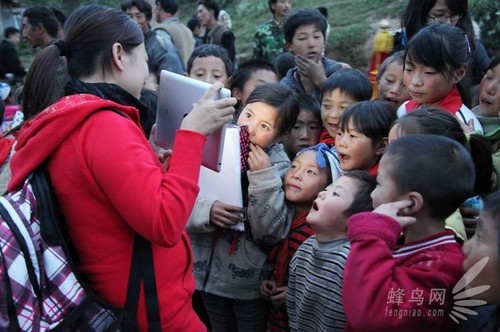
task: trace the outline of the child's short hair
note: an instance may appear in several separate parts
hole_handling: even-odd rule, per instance
[[[389,132],[393,122],[397,119],[397,117],[393,109],[388,104],[378,100],[367,100],[353,104],[342,114],[340,122],[340,130],[345,133],[350,120],[351,121],[356,131],[361,133],[376,142],[388,137]]]
[[[234,73],[231,84],[231,90],[237,88],[242,91],[246,82],[250,79],[253,73],[259,70],[266,70],[275,73],[278,77],[278,73],[276,67],[270,62],[266,60],[260,59],[250,59],[240,64],[237,69]]]
[[[491,70],[499,64],[500,64],[500,55],[494,55],[492,58],[488,67],[488,70]]]
[[[219,58],[223,61],[226,71],[228,77],[232,76],[234,71],[234,67],[232,62],[226,50],[222,47],[216,44],[203,44],[197,47],[196,47],[188,60],[187,65],[187,71],[189,75],[193,66],[193,63],[196,58],[202,58],[212,56]]]
[[[376,188],[377,183],[375,178],[366,171],[360,170],[353,170],[344,173],[344,176],[354,179],[357,183],[357,191],[354,197],[354,199],[350,207],[343,212],[345,216],[349,217],[357,213],[369,211],[373,211],[373,204],[371,196],[371,192]]]
[[[350,68],[342,68],[327,78],[322,87],[321,98],[322,99],[324,93],[339,89],[353,98],[357,101],[370,100],[372,96],[373,89],[369,77],[359,70]]]
[[[404,51],[399,51],[394,53],[384,60],[380,66],[379,69],[377,76],[377,82],[379,82],[382,76],[389,65],[395,62],[396,63],[402,66],[404,66]]]
[[[295,58],[294,54],[288,51],[287,51],[280,53],[273,61],[274,66],[276,67],[278,72],[278,76],[280,80],[285,77],[288,71],[296,66]]]
[[[326,34],[327,24],[326,18],[317,10],[312,8],[301,8],[297,9],[293,9],[286,15],[282,24],[282,28],[284,33],[285,41],[291,43],[294,35],[297,29],[302,26],[307,25],[313,25],[317,27],[322,33],[324,38],[326,38]]]
[[[193,15],[188,21],[186,25],[192,32],[194,32],[196,28],[201,28],[201,24],[200,24],[199,20],[196,15]]]
[[[308,111],[312,113],[315,117],[316,120],[320,123],[322,123],[321,114],[321,106],[317,100],[318,99],[314,98],[312,95],[305,93],[301,93],[303,94],[299,94],[299,110],[302,111]]]
[[[4,37],[5,39],[9,39],[11,36],[12,35],[17,34],[15,33],[20,33],[20,30],[14,27],[7,27],[4,31]]]
[[[454,212],[467,198],[471,196],[474,185],[474,166],[469,152],[457,142],[449,138],[439,135],[414,134],[401,137],[389,144],[383,158],[390,158],[389,172],[399,194],[415,191],[421,194],[431,217],[444,220]]]
[[[494,223],[497,228],[498,244],[498,250],[500,254],[500,189],[490,194],[484,198],[484,205],[483,212],[487,214],[492,218]]]
[[[450,80],[453,76],[454,72],[463,65],[468,63],[471,58],[471,45],[469,39],[463,30],[451,24],[444,24],[440,23],[429,25],[423,28],[414,36],[410,40],[407,48],[405,52],[405,60],[404,69],[407,63],[411,64],[419,64],[433,68]],[[469,106],[471,99],[467,77],[464,78],[457,85],[464,104]]]
[[[397,124],[399,131],[405,135],[414,134],[426,134],[441,135],[452,139],[468,149],[472,157],[476,171],[475,182],[473,195],[484,195],[491,187],[491,175],[493,172],[493,167],[491,153],[491,145],[487,139],[478,135],[470,135],[468,140],[463,130],[459,121],[454,115],[440,108],[421,108],[409,113],[393,122],[393,126]]]
[[[261,102],[277,108],[278,110],[277,122],[278,128],[278,137],[281,137],[289,132],[293,127],[296,122],[299,112],[299,101],[297,95],[297,93],[287,86],[277,83],[266,83],[255,88],[248,98],[247,101],[247,105],[256,102]]]

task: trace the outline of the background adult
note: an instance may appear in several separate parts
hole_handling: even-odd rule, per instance
[[[136,233],[151,242],[162,331],[207,331],[193,310],[191,297],[194,290],[191,250],[185,227],[199,190],[197,182],[200,170],[203,146],[207,136],[233,117],[235,98],[213,101],[213,97],[222,86],[216,83],[202,98],[185,118],[177,133],[167,171],[146,139],[139,121],[139,97],[148,73],[143,33],[135,22],[131,20],[121,11],[97,5],[88,5],[74,11],[66,23],[64,40],[41,51],[35,59],[27,75],[23,92],[23,109],[28,120],[22,127],[11,164],[12,179],[8,186],[11,190],[19,188],[30,173],[44,161],[46,166],[70,236],[79,259],[77,268],[91,289],[103,300],[113,305],[123,307],[126,296],[133,244]],[[63,91],[54,78],[56,61],[61,55],[67,58],[68,70],[72,78]],[[137,321],[141,331],[147,331],[145,302],[141,293],[137,313]]]
[[[160,34],[166,38],[165,32],[172,41],[185,67],[187,66],[187,62],[196,45],[191,31],[187,26],[182,23],[176,15],[179,8],[178,0],[157,0],[156,2],[155,13],[157,24],[153,27],[156,33]]]
[[[6,78],[6,74],[11,73],[14,77],[12,78],[18,78],[23,77],[26,73],[26,69],[22,66],[17,49],[17,47],[20,41],[20,32],[17,28],[11,27],[7,27],[4,32],[4,38],[0,44],[0,78]]]
[[[285,51],[285,37],[281,25],[286,14],[291,10],[292,6],[291,0],[269,0],[268,5],[273,17],[259,26],[255,33],[253,43],[253,58],[262,59],[272,61],[281,53]]]
[[[138,23],[144,35],[144,39],[147,55],[148,53],[148,65],[150,73],[154,76],[147,80],[158,84],[158,82],[161,70],[166,70],[177,73],[181,75],[185,73],[185,68],[177,52],[169,51],[152,29],[150,23],[152,19],[152,6],[145,0],[133,0],[122,3],[121,9],[131,18]]]
[[[202,37],[202,44],[218,44],[226,49],[231,60],[234,64],[236,51],[235,48],[235,37],[232,31],[226,28],[217,21],[220,9],[216,1],[210,0],[199,0],[197,6],[197,16],[201,24],[205,29],[205,33]]]
[[[22,36],[29,41],[33,48],[39,48],[43,49],[55,43],[58,39],[57,37],[59,24],[57,19],[52,10],[47,7],[41,6],[34,6],[26,9],[22,15]],[[65,84],[70,78],[67,70],[65,58],[62,57],[56,61],[58,65],[55,70],[57,73],[57,78],[61,86]],[[20,94],[18,91],[16,94]]]

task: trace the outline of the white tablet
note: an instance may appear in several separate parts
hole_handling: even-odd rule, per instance
[[[176,132],[179,128],[184,117],[191,111],[193,103],[197,102],[211,86],[211,84],[200,81],[184,76],[164,70],[162,70],[160,76],[156,123],[157,127],[155,139],[155,143],[166,148],[172,148],[174,141]],[[202,165],[214,171],[219,172],[221,165],[224,137],[226,124],[209,136],[203,150]],[[230,90],[222,88],[216,96],[214,100],[231,97]]]

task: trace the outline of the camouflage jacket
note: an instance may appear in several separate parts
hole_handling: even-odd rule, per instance
[[[253,57],[259,59],[264,59],[269,61],[273,61],[276,56],[284,51],[285,41],[284,34],[282,28],[273,18],[259,26],[254,36],[253,47]]]

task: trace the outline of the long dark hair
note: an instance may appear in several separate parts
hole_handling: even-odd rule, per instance
[[[454,71],[458,69],[463,65],[468,65],[471,57],[471,42],[462,30],[450,24],[432,24],[422,29],[411,39],[405,52],[405,67],[407,63],[411,64],[419,64],[434,68],[448,79],[452,79]],[[456,84],[464,104],[469,107],[471,103],[470,88],[470,83],[466,75],[461,81]]]
[[[410,0],[401,19],[401,27],[406,30],[407,38],[411,39],[419,30],[427,25],[428,16],[429,12],[438,0]],[[468,6],[468,0],[445,0],[445,4],[449,9],[452,15],[460,15],[460,18],[455,25],[456,26],[461,29],[468,35],[472,49],[474,49],[474,35],[471,15]]]
[[[100,70],[104,73],[112,70],[112,45],[119,42],[126,52],[130,52],[144,41],[144,36],[138,25],[121,11],[107,7],[94,4],[81,7],[73,12],[65,23],[63,42],[58,42],[58,46],[52,45],[45,48],[37,55],[26,76],[23,89],[22,104],[25,120],[30,119],[63,96],[63,83],[57,79],[56,74],[60,56],[66,56],[68,74],[73,78],[79,78],[89,76]]]

